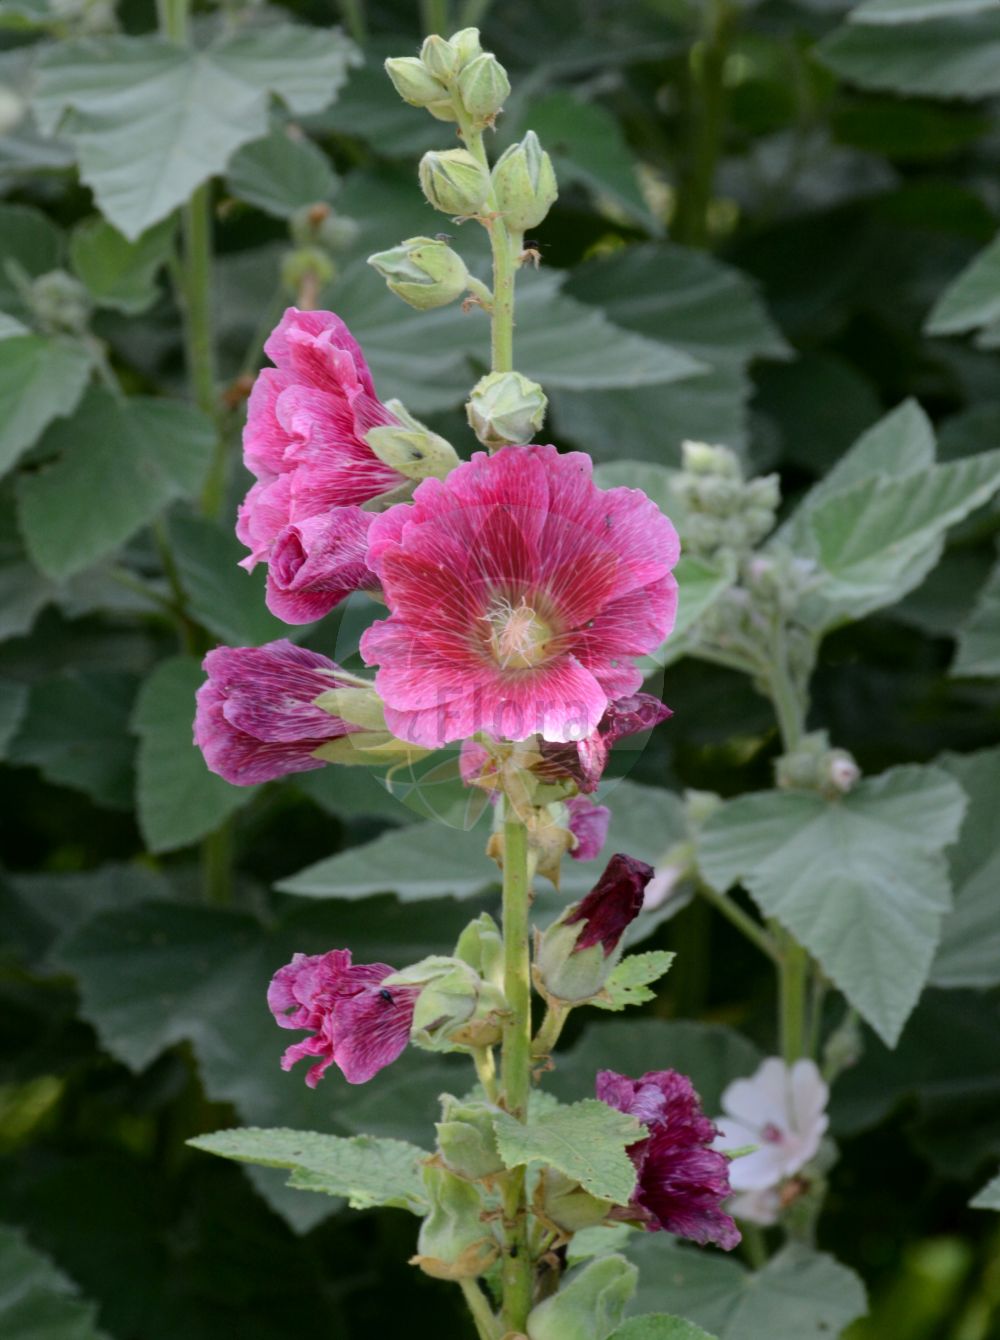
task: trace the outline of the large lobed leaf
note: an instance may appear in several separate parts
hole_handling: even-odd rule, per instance
[[[1000,16],[992,5],[989,12],[978,13],[961,4],[948,10],[949,17],[908,24],[851,24],[841,27],[817,46],[818,55],[838,75],[861,86],[920,96],[973,99],[1000,92]]]
[[[6,1340],[106,1340],[105,1333],[98,1328],[96,1305],[79,1297],[77,1287],[47,1257],[32,1247],[18,1229],[0,1224],[0,1331]]]
[[[888,1044],[894,1045],[928,978],[951,897],[944,848],[956,839],[966,804],[961,787],[939,768],[899,767],[861,783],[847,795],[834,801],[808,792],[774,791],[745,796],[725,804],[705,825],[698,844],[698,861],[704,877],[720,891],[742,881],[764,913],[785,925],[818,960],[823,969]]]
[[[0,339],[0,474],[8,471],[53,421],[72,413],[80,400],[91,374],[94,360],[82,345],[66,339],[26,333],[16,334]]]
[[[586,1099],[569,1106],[561,1106],[539,1118],[522,1123],[505,1113],[498,1115],[494,1123],[499,1153],[508,1168],[537,1163],[557,1168],[597,1197],[619,1205],[627,1205],[635,1187],[636,1173],[625,1149],[645,1136],[644,1129],[636,1118],[621,1112],[596,1099]]]
[[[959,627],[957,652],[950,673],[956,677],[989,676],[1000,675],[1000,561],[998,561],[978,595],[971,613]]]
[[[969,801],[959,838],[949,854],[955,902],[953,911],[946,918],[931,976],[934,985],[954,988],[965,987],[987,988],[1000,984],[1000,832],[996,823],[998,783],[1000,776],[1000,747],[965,755],[945,754],[937,762],[959,783]]]
[[[82,179],[92,188],[103,214],[126,238],[134,239],[183,203],[200,183],[223,171],[237,148],[267,135],[269,97],[277,94],[295,114],[318,111],[334,98],[356,58],[355,47],[337,31],[284,24],[222,37],[205,50],[190,50],[154,36],[111,36],[52,44],[39,55],[33,105],[41,129],[49,135],[58,130],[76,145]]]

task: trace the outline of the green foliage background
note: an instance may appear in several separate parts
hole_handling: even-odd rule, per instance
[[[449,1059],[413,1054],[360,1090],[329,1077],[314,1094],[276,1065],[284,1043],[263,1002],[268,976],[293,953],[350,944],[357,958],[401,964],[448,947],[474,907],[496,904],[480,837],[428,826],[372,779],[336,769],[241,791],[208,774],[189,737],[199,654],[218,641],[246,645],[282,635],[231,531],[246,479],[237,461],[245,381],[282,306],[289,219],[323,201],[360,225],[321,301],[349,321],[379,386],[469,451],[459,406],[485,362],[486,321],[453,308],[417,315],[396,302],[362,258],[439,223],[416,189],[414,159],[451,132],[399,102],[380,69],[384,56],[414,52],[424,24],[477,21],[515,84],[496,146],[532,126],[555,158],[562,195],[537,239],[543,267],[519,286],[517,364],[550,392],[552,441],[590,451],[611,473],[627,460],[672,467],[687,436],[738,447],[751,473],[779,470],[787,500],[827,477],[862,432],[912,397],[883,433],[889,481],[916,474],[911,492],[892,495],[902,539],[868,571],[858,536],[882,534],[893,519],[866,482],[827,524],[825,555],[844,583],[814,680],[812,717],[870,773],[937,760],[945,770],[914,780],[895,836],[865,834],[849,852],[869,871],[953,835],[946,818],[957,781],[970,803],[948,873],[924,890],[929,915],[887,926],[882,955],[844,967],[860,999],[881,979],[893,1000],[865,1011],[896,1050],[866,1032],[864,1055],[836,1089],[832,1129],[840,1150],[816,1254],[782,1251],[751,1284],[741,1265],[645,1238],[639,1312],[675,1311],[732,1340],[801,1340],[836,1333],[862,1309],[854,1270],[868,1288],[873,1316],[846,1331],[854,1340],[985,1340],[1000,1333],[996,1214],[968,1204],[1000,1158],[1000,852],[995,822],[1000,758],[1000,518],[989,481],[951,514],[946,493],[994,461],[939,472],[997,446],[1000,423],[1000,14],[990,0],[568,0],[416,6],[388,0],[345,6],[363,64],[324,3],[199,5],[188,52],[151,35],[151,5],[2,0],[0,14],[0,310],[0,794],[4,866],[0,894],[0,1333],[58,1340],[218,1340],[222,1337],[465,1335],[459,1295],[408,1268],[413,1222],[398,1209],[351,1214],[325,1195],[287,1190],[277,1170],[245,1170],[185,1148],[186,1138],[236,1122],[423,1141],[439,1092],[457,1082]],[[586,1097],[597,1065],[688,1069],[713,1112],[723,1085],[773,1049],[773,979],[765,961],[701,901],[644,930],[678,962],[644,1012],[574,1026],[553,1083],[560,1098]],[[664,695],[675,711],[614,793],[617,846],[656,860],[681,833],[677,791],[692,786],[732,796],[769,787],[778,741],[770,709],[744,676],[685,657],[668,667]],[[181,310],[203,295],[180,271],[178,210],[194,195],[215,236],[210,286],[214,352],[189,386]],[[749,860],[732,833],[754,813],[732,808],[703,852],[721,887],[739,877],[764,907],[783,877],[781,843]],[[294,634],[330,654],[355,640],[364,610]],[[92,309],[75,322],[53,270],[83,283]],[[829,866],[846,857],[838,835],[822,837]],[[573,867],[568,895],[589,887],[589,869]]]

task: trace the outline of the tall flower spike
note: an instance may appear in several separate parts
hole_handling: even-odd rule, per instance
[[[367,560],[380,579],[391,617],[368,628],[360,645],[365,662],[379,667],[375,685],[386,704],[386,724],[398,737],[432,748],[485,731],[497,739],[522,740],[537,732],[550,741],[577,741],[593,734],[613,701],[637,691],[643,679],[632,660],[658,646],[673,625],[677,586],[671,572],[680,551],[673,525],[642,492],[625,488],[603,491],[592,483],[590,458],[580,453],[561,454],[552,446],[506,447],[493,456],[478,454],[443,480],[426,480],[416,490],[412,507],[395,507],[373,519]]]
[[[628,1208],[616,1212],[617,1217],[638,1222],[648,1231],[668,1231],[701,1244],[712,1242],[729,1251],[741,1241],[738,1228],[721,1206],[730,1193],[728,1160],[710,1147],[717,1134],[715,1125],[702,1114],[700,1101],[689,1078],[672,1070],[647,1072],[635,1081],[608,1069],[597,1073],[596,1096],[608,1105],[638,1117],[650,1134],[627,1150],[637,1172],[637,1185]]]
[[[240,509],[236,533],[251,552],[242,565],[251,569],[260,561],[277,564],[266,593],[269,609],[288,622],[306,622],[325,614],[350,590],[373,584],[360,550],[346,541],[368,527],[359,507],[406,484],[405,476],[384,464],[364,440],[370,428],[399,424],[399,420],[378,400],[364,355],[343,322],[331,312],[288,309],[264,347],[275,366],[261,370],[250,394],[244,440],[244,461],[257,479]],[[326,525],[306,522],[335,515]]]
[[[381,983],[396,970],[385,964],[354,965],[350,950],[343,949],[316,956],[297,954],[273,976],[268,992],[268,1004],[277,1023],[283,1028],[309,1030],[313,1035],[288,1047],[282,1057],[282,1068],[288,1070],[306,1056],[320,1058],[307,1073],[306,1084],[314,1088],[330,1066],[336,1064],[350,1084],[361,1084],[398,1058],[408,1043],[417,990],[402,988],[386,989]]]
[[[325,766],[313,753],[325,743],[355,732],[359,728],[315,706],[314,699],[343,684],[341,668],[327,658],[281,639],[258,648],[219,647],[208,653],[203,663],[208,678],[197,692],[193,742],[201,749],[208,767],[234,785],[251,785],[296,772],[312,770]]]

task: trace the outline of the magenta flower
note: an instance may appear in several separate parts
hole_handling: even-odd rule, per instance
[[[716,1126],[703,1115],[699,1098],[689,1078],[672,1070],[646,1072],[636,1081],[608,1069],[597,1073],[596,1097],[614,1108],[630,1113],[646,1126],[649,1135],[628,1149],[637,1174],[637,1185],[628,1209],[618,1212],[620,1217],[639,1222],[649,1231],[667,1231],[703,1244],[713,1241],[727,1251],[738,1245],[741,1236],[732,1218],[721,1207],[731,1192],[727,1158],[710,1147],[717,1134]]]
[[[578,952],[601,943],[606,958],[616,949],[624,932],[642,909],[644,890],[654,873],[653,868],[641,860],[622,854],[616,854],[611,859],[596,885],[562,921],[564,925],[584,924],[572,951]]]
[[[251,552],[242,565],[251,569],[260,561],[274,562],[276,553],[283,573],[268,586],[268,606],[279,616],[295,623],[318,617],[333,607],[345,592],[373,582],[351,547],[341,554],[347,518],[341,512],[335,544],[323,528],[303,524],[337,509],[352,509],[407,482],[379,459],[363,439],[370,428],[399,423],[377,398],[372,379],[361,350],[341,320],[332,313],[289,308],[263,348],[276,366],[261,370],[251,392],[243,441],[245,463],[257,478],[240,510],[236,533]],[[289,584],[304,566],[311,573],[291,589],[294,596],[307,592],[313,598],[306,604],[288,600]],[[294,555],[294,573],[287,573],[289,547]],[[338,578],[333,570],[338,558],[344,564]],[[363,524],[355,519],[353,531]]]
[[[673,626],[677,595],[672,570],[680,551],[673,525],[641,491],[624,488],[601,490],[591,482],[591,458],[581,453],[561,454],[552,446],[505,447],[491,457],[480,452],[443,480],[427,479],[415,490],[413,506],[397,506],[375,517],[370,527],[368,562],[380,578],[391,616],[367,629],[360,646],[366,662],[379,667],[375,686],[385,702],[387,727],[399,737],[432,748],[485,731],[498,739],[521,740],[537,732],[550,741],[578,741],[594,733],[612,701],[637,691],[643,678],[631,659],[657,647]]]
[[[290,625],[308,623],[322,617],[356,589],[375,590],[379,584],[366,563],[367,535],[372,516],[356,507],[341,507],[285,527],[274,540],[270,553],[266,601],[270,611]]]
[[[277,1023],[283,1028],[309,1030],[313,1035],[286,1048],[280,1064],[286,1071],[304,1057],[322,1058],[306,1074],[306,1084],[314,1089],[331,1064],[336,1064],[350,1084],[364,1083],[399,1057],[408,1042],[418,988],[386,988],[380,984],[396,970],[384,964],[353,965],[351,951],[345,948],[314,957],[299,953],[273,976],[266,999]]]
[[[340,668],[327,658],[282,639],[257,648],[219,647],[208,653],[202,664],[209,677],[197,692],[193,742],[202,750],[208,768],[235,785],[251,785],[292,773],[316,769],[325,765],[312,755],[321,745],[359,729],[313,705],[318,696],[338,686]]]
[[[619,739],[648,730],[672,716],[672,710],[652,695],[640,692],[617,700],[609,704],[595,731],[582,740],[565,744],[541,742],[542,763],[535,768],[536,774],[553,781],[568,778],[576,782],[582,792],[589,793],[596,790],[607,764],[611,749]]]
[[[571,797],[566,803],[568,814],[568,827],[578,843],[570,854],[576,860],[593,860],[600,854],[606,840],[611,816],[610,808],[593,802],[588,796]]]

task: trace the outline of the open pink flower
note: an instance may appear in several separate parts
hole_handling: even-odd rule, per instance
[[[630,1113],[646,1126],[649,1135],[628,1149],[637,1174],[637,1184],[630,1205],[618,1216],[641,1223],[649,1231],[667,1231],[703,1244],[713,1242],[728,1251],[738,1244],[741,1236],[732,1218],[721,1207],[730,1193],[729,1170],[727,1158],[710,1147],[717,1134],[715,1125],[703,1115],[700,1100],[689,1078],[673,1070],[647,1072],[635,1081],[608,1069],[597,1073],[596,1097],[614,1108]]]
[[[261,370],[250,394],[244,440],[244,462],[257,478],[240,510],[236,533],[251,552],[242,565],[251,569],[260,561],[273,561],[275,546],[297,545],[301,553],[300,566],[330,564],[333,555],[317,528],[303,529],[303,523],[337,509],[354,508],[405,483],[403,476],[380,461],[363,438],[372,427],[399,423],[376,397],[372,377],[360,349],[340,318],[332,313],[289,308],[263,348],[276,367]],[[355,576],[371,584],[370,575],[347,563],[338,581],[327,571],[326,601],[314,599],[312,607],[325,614],[341,596],[336,593],[357,588],[347,583]],[[283,587],[269,585],[268,605],[280,618],[289,605],[280,599]],[[293,538],[286,534],[288,528],[297,528]]]
[[[312,755],[321,745],[359,729],[315,706],[314,699],[338,685],[340,668],[327,658],[282,639],[257,648],[219,647],[207,654],[202,665],[209,677],[197,692],[193,742],[202,750],[208,768],[235,785],[251,785],[291,773],[316,769],[325,765]]]
[[[331,1064],[336,1064],[350,1084],[364,1083],[399,1057],[408,1042],[418,988],[385,988],[380,984],[396,970],[384,964],[353,965],[351,951],[343,949],[316,956],[295,953],[291,962],[275,972],[268,990],[268,1004],[277,1023],[284,1028],[310,1031],[313,1035],[287,1048],[280,1063],[285,1071],[305,1057],[321,1058],[306,1074],[306,1085],[314,1088]]]
[[[492,456],[479,453],[443,480],[427,479],[415,490],[413,506],[397,506],[375,517],[370,527],[368,563],[380,578],[391,616],[367,629],[360,646],[366,662],[379,666],[376,685],[387,707],[386,724],[397,736],[431,748],[484,731],[499,739],[522,740],[537,732],[548,741],[578,741],[595,731],[611,703],[638,690],[643,679],[632,659],[657,647],[672,627],[677,599],[672,569],[680,551],[674,527],[643,492],[624,488],[602,490],[593,484],[591,458],[581,453],[560,454],[553,446],[505,447]]]
[[[568,814],[568,826],[576,841],[576,845],[570,854],[573,859],[586,861],[594,859],[598,856],[606,841],[611,815],[610,809],[593,801],[588,796],[571,797],[566,803]]]

